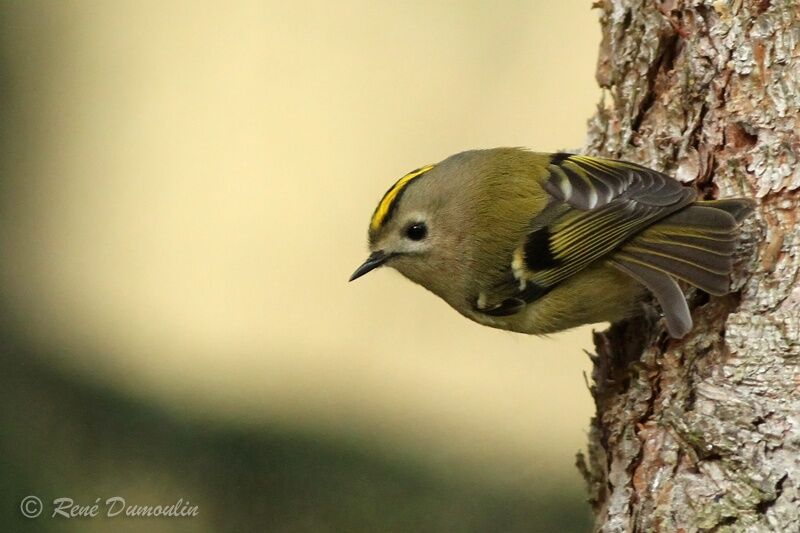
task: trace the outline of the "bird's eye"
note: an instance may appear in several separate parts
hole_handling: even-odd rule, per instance
[[[406,237],[414,241],[420,241],[426,237],[428,232],[426,224],[421,222],[410,224],[405,230]]]

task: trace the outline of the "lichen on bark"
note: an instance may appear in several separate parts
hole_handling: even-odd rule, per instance
[[[594,5],[600,9],[603,34],[596,74],[605,95],[590,123],[586,152],[635,161],[664,171],[693,186],[706,198],[743,196],[757,199],[757,211],[743,226],[741,256],[732,280],[736,294],[715,298],[690,290],[695,328],[684,340],[669,340],[658,320],[640,318],[596,334],[592,393],[598,410],[590,428],[588,456],[579,455],[599,531],[800,531],[800,197],[800,6],[796,0],[603,0]]]

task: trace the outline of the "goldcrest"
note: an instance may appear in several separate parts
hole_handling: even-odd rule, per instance
[[[640,312],[648,290],[660,304],[670,336],[680,338],[692,329],[692,317],[677,279],[713,295],[727,294],[739,223],[753,208],[748,199],[698,200],[695,190],[661,173],[633,163],[566,153],[538,153],[516,148],[465,151],[406,174],[387,191],[374,211],[369,226],[369,258],[352,274],[351,281],[381,266],[392,267],[409,279],[433,292],[464,316],[487,326],[529,334],[547,334],[589,323],[619,321]]]

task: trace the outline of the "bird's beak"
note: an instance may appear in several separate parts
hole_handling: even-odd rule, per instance
[[[359,266],[351,276],[349,281],[352,281],[383,265],[390,257],[390,255],[381,250],[379,250],[372,253],[363,264]]]

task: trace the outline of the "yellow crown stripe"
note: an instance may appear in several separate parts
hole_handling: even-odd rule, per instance
[[[398,196],[401,192],[411,181],[432,169],[435,166],[431,164],[420,168],[409,173],[398,180],[386,193],[381,200],[373,215],[371,222],[371,228],[375,230],[379,229],[382,225],[390,212]]]

